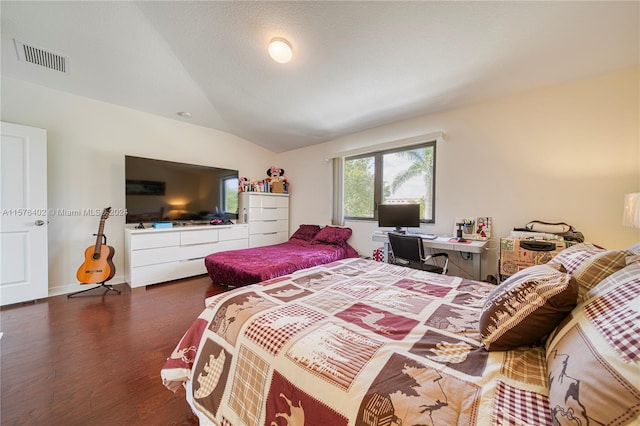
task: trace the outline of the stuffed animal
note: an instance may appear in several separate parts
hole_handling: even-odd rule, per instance
[[[271,168],[267,170],[267,175],[271,178],[271,182],[279,182],[281,177],[284,176],[285,171],[283,170],[285,169],[277,168],[272,166]]]
[[[288,192],[288,185],[284,176],[284,169],[273,167],[267,170],[267,175],[271,178],[267,180],[269,180],[270,192],[277,193],[284,193]]]

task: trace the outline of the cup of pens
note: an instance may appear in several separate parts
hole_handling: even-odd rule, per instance
[[[475,227],[474,221],[469,221],[465,220],[463,223],[463,233],[468,234],[473,234],[474,232],[474,225]]]

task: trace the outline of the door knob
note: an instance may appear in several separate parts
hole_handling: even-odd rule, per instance
[[[42,226],[46,223],[42,220],[36,220],[35,223],[36,226]]]

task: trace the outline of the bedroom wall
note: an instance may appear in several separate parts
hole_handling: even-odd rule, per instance
[[[328,154],[443,130],[445,140],[437,146],[436,195],[436,224],[423,227],[428,232],[451,235],[456,215],[493,216],[494,241],[483,265],[483,276],[497,271],[497,239],[535,219],[552,222],[563,221],[572,224],[586,236],[587,240],[611,248],[622,248],[640,240],[640,230],[623,227],[621,222],[624,193],[640,191],[640,143],[639,70],[635,68],[587,80],[567,83],[401,122],[369,130],[319,145],[288,152],[279,156],[279,163],[291,181],[291,230],[303,223],[329,224],[331,217],[331,163],[324,160]],[[355,231],[350,243],[362,254],[370,255],[376,244],[371,241],[371,233],[378,227],[375,222],[346,222]],[[467,271],[469,264],[456,257],[459,266]]]
[[[111,205],[114,213],[104,225],[108,242],[115,250],[114,263],[117,271],[112,283],[124,283],[124,235],[125,217],[116,213],[125,207],[124,154],[220,167],[239,170],[241,176],[263,176],[267,167],[275,163],[275,154],[243,139],[230,134],[60,92],[2,76],[1,120],[46,129],[48,133],[48,208],[79,210],[87,208],[101,209]],[[77,284],[75,272],[84,259],[84,250],[96,241],[92,235],[97,231],[99,216],[51,216],[49,220],[49,295],[61,294],[85,288]]]
[[[1,120],[48,129],[48,181],[49,207],[69,209],[124,207],[124,154],[238,169],[243,176],[263,176],[266,164],[283,167],[291,184],[290,232],[302,223],[329,224],[331,216],[331,163],[324,160],[328,154],[442,130],[446,138],[439,144],[436,180],[436,224],[424,227],[426,232],[451,234],[455,216],[482,215],[493,216],[495,239],[483,263],[483,275],[495,272],[497,264],[497,238],[533,219],[568,222],[584,233],[588,240],[607,247],[624,247],[640,240],[640,231],[621,226],[623,193],[640,191],[640,139],[639,72],[637,68],[582,81],[572,82],[380,127],[307,148],[275,154],[234,135],[75,96],[2,76]],[[49,218],[49,276],[51,296],[80,289],[74,275],[98,225],[98,217],[56,217]],[[116,283],[124,281],[124,216],[111,216],[104,229],[115,251]],[[348,222],[355,232],[350,242],[361,254],[368,255],[379,244],[371,242],[371,234],[378,226],[372,222]],[[462,270],[468,270],[469,263],[456,257],[455,261]]]

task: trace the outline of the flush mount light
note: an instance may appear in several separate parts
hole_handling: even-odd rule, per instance
[[[177,115],[183,118],[191,118],[191,114],[190,112],[180,111],[182,112],[177,112]]]
[[[292,60],[293,54],[292,48],[290,44],[286,39],[282,38],[273,38],[269,44],[268,50],[270,55],[273,60],[279,63],[287,63]]]

